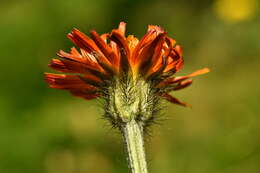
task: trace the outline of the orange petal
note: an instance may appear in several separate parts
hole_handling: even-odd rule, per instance
[[[119,48],[120,49],[119,47],[114,41],[110,40],[110,44],[109,42],[111,48],[116,55],[117,58],[115,59],[114,66],[117,66],[115,67],[119,68],[120,57],[120,55],[121,57],[120,52]]]
[[[81,64],[77,62],[67,60],[53,59],[52,58],[50,65],[49,63],[49,67],[50,67],[56,70],[61,72],[72,73],[88,73],[86,66],[83,64]]]
[[[83,81],[88,84],[96,87],[100,87],[100,86],[104,85],[103,81],[97,77],[93,75],[89,74],[90,75],[79,76],[79,78]]]
[[[165,68],[164,72],[173,71],[177,72],[182,68],[183,64],[183,59],[181,55],[177,52],[175,48],[174,48],[172,49],[171,50],[170,55],[169,55],[167,67]]]
[[[81,89],[90,90],[88,91],[96,90],[96,88],[88,84],[81,80],[78,76],[74,75],[55,74],[49,73],[45,73],[45,80],[49,85],[51,88],[62,89]]]
[[[107,58],[105,57],[93,40],[92,40],[87,36],[83,33],[76,29],[73,29],[72,32],[67,35],[70,40],[72,40],[72,42],[89,53],[93,53],[98,54],[99,61],[103,63],[104,64],[109,65],[107,66],[111,65]]]
[[[137,59],[136,64],[138,66],[140,71],[142,71],[143,75],[144,75],[152,68],[159,58],[161,58],[162,51],[162,47],[164,42],[165,34],[161,34],[157,36],[151,43],[146,45],[140,53],[138,57],[138,61]]]
[[[181,57],[177,63],[175,67],[175,71],[177,72],[183,67],[184,61],[182,57]]]
[[[191,85],[192,84],[192,80],[185,80],[187,81],[183,81],[178,84],[178,85],[173,88],[174,92],[175,91],[186,88],[187,87]]]
[[[175,48],[174,48],[179,55],[180,56],[184,55],[183,54],[183,51],[181,46],[180,45],[176,45]]]
[[[144,36],[139,42],[136,46],[131,56],[131,60],[133,63],[131,64],[138,65],[140,63],[140,59],[139,56],[140,52],[142,52],[144,48],[156,39],[158,35],[165,35],[166,33],[161,27],[153,25],[149,25],[148,28],[147,32]]]
[[[131,52],[133,52],[139,41],[138,38],[134,37],[133,35],[129,35],[127,38],[129,48]]]
[[[162,55],[162,59],[161,57],[159,62],[161,63],[159,65],[155,65],[158,66],[154,68],[149,71],[148,70],[147,76],[147,80],[154,79],[155,79],[163,73],[164,69],[165,69],[167,64],[166,65],[167,59],[169,57],[163,56]],[[156,63],[158,64],[158,62]]]
[[[81,55],[75,47],[72,47],[70,53],[73,55],[77,56],[81,56]]]
[[[190,77],[198,76],[199,75],[205,74],[211,71],[210,70],[209,68],[204,68],[199,70],[198,70],[188,75]]]
[[[161,87],[172,84],[180,82],[185,80],[191,77],[192,77],[208,73],[210,70],[208,68],[204,68],[199,70],[198,70],[190,74],[185,76],[181,76],[169,78],[159,84],[158,86]]]
[[[101,95],[96,93],[85,91],[87,90],[70,90],[70,93],[75,96],[78,97],[83,98],[87,100],[91,100],[101,96]]]
[[[157,34],[164,33],[165,32],[163,28],[159,26],[155,25],[148,25],[148,27],[147,32],[152,31],[150,30],[156,31]]]
[[[136,61],[139,59],[137,58],[139,53],[142,49],[143,47],[149,43],[154,40],[157,35],[156,30],[152,29],[148,31],[139,42],[136,46],[131,56],[131,58],[130,58],[134,65],[135,63],[136,65]]]
[[[123,48],[126,53],[126,54],[128,58],[130,54],[130,52],[126,38],[122,35],[121,31],[117,30],[112,30],[110,38],[112,38],[110,39],[117,43],[120,48]]]
[[[165,93],[161,95],[161,97],[172,103],[187,107],[191,107],[192,106],[188,104],[184,102],[183,102],[172,96],[167,93]]]
[[[50,67],[58,71],[68,73],[77,73],[89,75],[91,74],[96,76],[101,79],[107,78],[107,73],[105,73],[92,66],[90,66],[80,63],[68,60],[52,59],[51,63],[49,64],[49,68]]]
[[[74,28],[67,36],[73,43],[81,48],[82,48],[90,52],[94,51],[99,52],[99,50],[97,46],[96,45],[93,40],[92,40],[87,36],[85,34]]]
[[[121,31],[117,30],[112,30],[112,32],[110,38],[110,39],[116,43],[119,48],[120,54],[120,65],[121,69],[120,70],[126,71],[128,70],[130,65],[129,60],[130,54],[130,50],[128,46],[128,44],[126,38],[122,35]]]
[[[192,77],[193,77],[205,74],[211,71],[210,70],[209,68],[204,68],[199,70],[198,70],[188,75],[184,76],[175,77],[174,79],[169,78],[169,81],[171,81],[171,83],[176,83]]]
[[[90,33],[92,37],[92,38],[101,51],[107,58],[111,63],[111,64],[115,64],[116,60],[117,62],[118,57],[116,57],[115,53],[113,51],[102,39],[103,38],[100,38],[97,32],[93,30],[93,31],[90,32]]]
[[[172,49],[172,44],[168,41],[167,40],[167,36],[165,42],[162,43],[162,45],[159,45],[161,46],[156,48],[162,49],[164,49],[159,52],[161,53],[157,55],[157,58],[153,58],[152,64],[151,67],[152,67],[148,73],[148,75],[149,75],[153,73],[157,74],[160,73],[160,74],[166,69],[168,60],[171,52],[173,48]],[[165,45],[166,43],[167,47]]]
[[[124,22],[120,22],[119,25],[118,29],[122,34],[124,37],[126,30],[126,23]]]
[[[166,37],[166,42],[168,46],[168,48],[173,48],[176,44],[176,40],[173,39],[169,37]]]
[[[71,49],[71,54],[65,52],[61,50],[57,53],[58,56],[62,58],[76,62],[77,62],[86,66],[89,68],[96,70],[98,70],[102,72],[104,71],[101,67],[97,62],[97,61],[94,56],[91,55],[82,49],[81,50],[81,54],[74,48]]]
[[[80,53],[74,48],[72,48],[71,52],[73,53],[69,54],[71,53],[67,53],[62,50],[60,50],[57,54],[59,57],[74,61],[80,62],[82,63],[86,63],[85,59],[83,59]]]
[[[110,34],[107,33],[103,34],[100,36],[102,40],[106,43],[107,43],[107,38],[108,40],[109,35]]]

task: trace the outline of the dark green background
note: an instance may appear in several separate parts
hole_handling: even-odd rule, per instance
[[[140,0],[26,0],[0,0],[0,162],[0,173],[118,173],[127,172],[127,168],[120,135],[117,131],[112,129],[102,117],[102,109],[96,101],[87,101],[70,96],[68,92],[49,89],[43,80],[43,72],[54,72],[47,67],[49,60],[55,57],[55,53],[60,49],[68,51],[72,44],[65,36],[74,26],[86,33],[91,29],[95,29],[100,33],[108,32],[117,26],[120,21],[128,22],[127,28],[129,34],[134,34],[140,38],[145,32],[148,24],[155,24],[160,25],[183,46],[185,59],[185,66],[178,75],[186,74],[204,67],[208,67],[213,71],[206,75],[197,77],[191,87],[172,94],[193,105],[192,109],[165,103],[164,116],[159,120],[160,125],[153,125],[151,137],[147,137],[147,152],[150,173],[260,173],[260,86],[259,78],[260,66],[260,18],[257,0],[199,0],[195,1],[185,0]]]

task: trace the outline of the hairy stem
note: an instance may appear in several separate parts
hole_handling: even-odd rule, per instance
[[[147,173],[147,165],[146,161],[144,145],[143,136],[143,129],[142,125],[141,125],[136,122],[137,121],[133,119],[122,126],[122,131],[127,149],[128,159],[129,168],[130,168],[132,173]]]
[[[112,124],[119,128],[123,135],[126,146],[126,150],[128,155],[128,160],[129,168],[132,173],[147,173],[147,165],[145,155],[144,143],[143,138],[144,129],[151,119],[153,119],[154,114],[157,108],[158,99],[151,87],[150,83],[142,79],[134,79],[130,76],[126,76],[115,80],[113,84],[108,90],[109,95],[106,100],[106,117],[108,117]]]

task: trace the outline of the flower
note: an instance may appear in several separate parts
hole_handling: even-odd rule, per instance
[[[59,74],[45,73],[45,79],[51,88],[62,89],[70,91],[74,95],[89,100],[94,99],[99,97],[104,98],[110,97],[111,91],[109,88],[114,85],[114,81],[126,78],[132,81],[136,81],[141,80],[149,84],[150,89],[157,96],[179,105],[187,106],[188,105],[169,94],[171,91],[175,91],[188,87],[192,82],[191,77],[203,74],[209,72],[208,68],[201,69],[186,76],[180,76],[178,77],[172,76],[182,68],[183,64],[182,50],[175,40],[169,37],[162,27],[153,25],[149,25],[146,33],[140,41],[132,35],[125,36],[126,28],[126,23],[121,22],[118,28],[112,30],[112,32],[100,35],[94,30],[90,32],[91,38],[74,28],[67,36],[79,49],[72,47],[69,54],[61,50],[56,54],[61,58],[52,60],[49,66],[57,71],[72,74]]]
[[[133,172],[148,172],[145,155],[143,136],[146,129],[155,119],[160,106],[159,101],[163,98],[173,103],[185,106],[189,105],[168,94],[172,91],[176,91],[188,87],[193,81],[189,78],[209,72],[208,68],[201,69],[185,76],[176,77],[172,76],[182,68],[183,64],[182,50],[175,40],[169,37],[165,31],[159,26],[149,25],[147,32],[140,41],[132,35],[125,37],[126,27],[126,23],[121,22],[118,28],[111,31],[111,33],[99,35],[95,30],[90,32],[91,38],[74,28],[67,36],[79,49],[72,47],[70,53],[63,52],[62,50],[58,52],[59,59],[53,59],[49,65],[52,68],[57,71],[72,74],[59,74],[45,73],[45,79],[51,88],[68,90],[75,96],[89,100],[97,98],[103,98],[104,102],[104,118],[108,119],[114,127],[117,127],[122,133],[128,156],[129,169]]]

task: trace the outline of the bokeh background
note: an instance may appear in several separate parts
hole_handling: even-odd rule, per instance
[[[260,84],[259,80],[260,66],[260,29],[259,0],[253,0],[138,0],[16,0],[0,0],[0,7],[0,151],[0,173],[86,173],[90,172],[101,173],[119,173],[128,171],[120,134],[116,130],[112,129],[106,121],[102,119],[102,109],[96,101],[86,101],[73,97],[67,92],[47,88],[43,80],[43,72],[54,72],[46,66],[51,58],[55,57],[55,53],[60,49],[67,50],[73,45],[65,36],[74,26],[86,33],[91,29],[95,29],[100,33],[107,32],[116,27],[121,20],[128,23],[128,33],[133,33],[140,38],[145,32],[148,24],[155,24],[160,25],[184,47],[185,65],[179,75],[186,74],[203,67],[208,67],[212,70],[209,74],[195,78],[193,86],[173,94],[193,105],[192,109],[177,106],[165,103],[167,107],[158,123],[151,128],[151,136],[146,138],[147,155],[149,162],[150,173],[246,173],[260,173]]]

